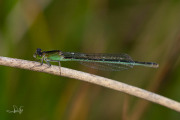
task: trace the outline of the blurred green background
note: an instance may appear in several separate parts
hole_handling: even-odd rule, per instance
[[[100,71],[85,67],[79,64],[72,62],[61,62],[62,66],[103,76],[154,92],[180,102],[180,60],[179,56],[180,52],[180,1],[178,0],[120,0],[54,0],[0,0],[0,55],[10,57],[30,60],[34,60],[33,55],[37,47],[46,50],[52,50],[56,49],[68,52],[101,53],[127,53],[135,60],[156,62],[161,65],[158,69],[139,67],[135,67],[129,70],[117,72]],[[97,120],[157,120],[161,119],[166,120],[175,120],[180,119],[180,113],[167,108],[129,95],[96,85],[69,78],[54,76],[48,74],[8,67],[0,66],[0,119],[5,120]],[[13,110],[13,105],[16,105],[17,107],[24,106],[22,114],[15,114],[6,112],[6,110]]]

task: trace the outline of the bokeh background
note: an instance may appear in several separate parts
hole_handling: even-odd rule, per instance
[[[56,49],[68,52],[101,53],[127,53],[135,60],[156,62],[161,65],[158,69],[138,67],[124,71],[117,72],[101,71],[88,68],[73,62],[61,62],[62,66],[106,77],[148,90],[180,102],[180,57],[180,0],[112,0],[0,0],[0,55],[10,57],[31,60],[36,60],[32,57],[37,47],[46,50],[52,50]],[[157,120],[161,119],[166,120],[176,120],[180,119],[180,114],[174,110],[143,100],[139,98],[96,85],[69,78],[55,76],[43,73],[2,66],[0,66],[0,119],[5,120],[98,120]],[[17,107],[24,106],[22,114],[15,114],[6,112],[6,110],[13,110],[13,105],[16,105]]]

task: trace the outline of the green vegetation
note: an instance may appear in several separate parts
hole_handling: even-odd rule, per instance
[[[110,78],[151,91],[175,100],[180,102],[180,77],[179,73],[180,69],[180,61],[179,57],[180,49],[180,1],[161,1],[139,0],[135,1],[125,0],[118,1],[114,0],[111,1],[85,0],[76,1],[72,0],[67,1],[57,0],[31,1],[33,0],[19,1],[5,0],[0,2],[0,55],[10,57],[30,60],[34,60],[33,55],[37,48],[41,48],[44,50],[57,50],[87,53],[127,53],[134,59],[140,61],[150,61],[159,63],[159,69],[139,67],[133,69],[117,72],[109,72],[96,70],[85,67],[79,64],[66,62],[61,62],[61,66],[75,69],[91,73]],[[43,119],[50,120],[107,120],[131,119],[152,120],[156,119],[173,120],[180,118],[180,114],[175,111],[153,103],[148,103],[144,100],[119,92],[99,86],[72,79],[61,77],[14,68],[0,66],[0,119],[5,120],[15,119],[22,120],[39,120]],[[6,110],[13,110],[13,105],[19,107],[24,105],[22,114],[17,113],[15,114],[6,112]]]

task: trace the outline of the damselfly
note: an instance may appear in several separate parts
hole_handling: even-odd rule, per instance
[[[49,66],[51,66],[50,62],[59,62],[60,65],[60,61],[78,61],[82,64],[89,67],[96,69],[112,71],[119,71],[131,68],[134,66],[142,66],[156,68],[160,66],[156,63],[150,62],[145,62],[133,61],[131,57],[128,55],[123,53],[121,54],[107,54],[101,53],[89,54],[83,53],[67,52],[63,52],[59,50],[45,51],[43,51],[39,48],[38,48],[33,56],[34,56],[34,58],[41,60],[41,64],[42,66],[44,60]]]

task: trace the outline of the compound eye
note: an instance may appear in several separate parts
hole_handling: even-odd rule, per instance
[[[43,51],[39,48],[37,48],[36,52],[39,56],[40,55],[43,53],[40,51]]]

